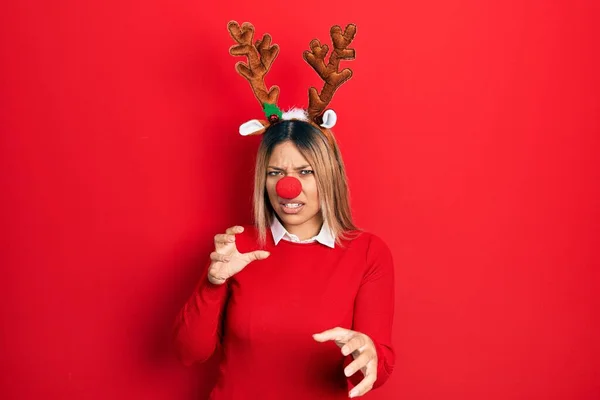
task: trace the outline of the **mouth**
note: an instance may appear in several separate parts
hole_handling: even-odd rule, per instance
[[[300,212],[303,208],[304,207],[304,203],[298,202],[293,202],[285,203],[281,202],[280,204],[281,208],[282,211],[287,214],[296,214]]]

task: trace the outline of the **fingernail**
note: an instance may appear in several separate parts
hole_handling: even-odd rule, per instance
[[[344,371],[345,376],[348,377],[352,375],[352,370],[350,368],[346,368]]]
[[[349,397],[352,398],[356,396],[357,396],[358,392],[358,391],[354,389],[350,391]]]
[[[349,349],[345,347],[343,347],[342,350],[342,354],[345,356],[349,354]]]

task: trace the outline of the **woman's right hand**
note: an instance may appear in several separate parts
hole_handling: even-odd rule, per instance
[[[244,228],[240,226],[234,226],[227,229],[225,234],[217,234],[214,239],[215,249],[210,255],[211,263],[208,270],[208,280],[213,284],[219,285],[224,283],[227,279],[241,271],[252,261],[266,259],[270,254],[269,252],[260,250],[244,253],[239,252],[235,243],[235,235],[243,232]]]

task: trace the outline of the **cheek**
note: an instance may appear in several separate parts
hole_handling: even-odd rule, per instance
[[[276,180],[274,179],[268,179],[266,183],[265,188],[267,192],[269,199],[275,199],[277,198],[276,187]]]
[[[309,181],[303,183],[303,188],[306,195],[309,199],[318,204],[318,191],[316,182],[313,178]]]

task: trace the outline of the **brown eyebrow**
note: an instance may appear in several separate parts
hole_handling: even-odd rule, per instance
[[[309,165],[306,165],[296,168],[296,170],[302,170],[308,168],[313,168]],[[271,166],[266,167],[269,168],[280,171],[284,171],[284,169],[282,168]]]

